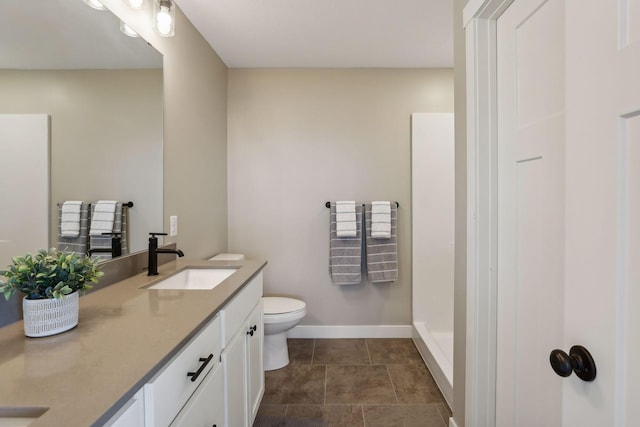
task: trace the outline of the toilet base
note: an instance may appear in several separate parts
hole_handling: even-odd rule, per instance
[[[264,370],[269,371],[283,368],[289,364],[289,358],[286,331],[277,334],[269,335],[264,335]]]

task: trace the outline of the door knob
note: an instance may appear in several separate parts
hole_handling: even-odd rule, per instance
[[[574,345],[568,354],[561,350],[557,349],[553,350],[550,354],[550,363],[553,369],[559,376],[566,377],[570,376],[573,371],[578,377],[584,381],[593,381],[596,377],[596,365],[591,355],[587,349],[579,345]]]

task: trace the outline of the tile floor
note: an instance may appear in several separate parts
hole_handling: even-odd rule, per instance
[[[450,410],[420,356],[411,339],[289,339],[290,364],[282,369],[266,372],[265,393],[253,427],[445,427],[451,414]]]

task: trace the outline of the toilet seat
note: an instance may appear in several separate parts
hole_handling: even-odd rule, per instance
[[[263,297],[264,315],[273,315],[291,313],[301,311],[305,309],[307,305],[303,301],[291,298],[277,297]]]
[[[273,297],[263,297],[264,324],[280,323],[299,320],[306,314],[306,306],[305,302],[293,298]]]

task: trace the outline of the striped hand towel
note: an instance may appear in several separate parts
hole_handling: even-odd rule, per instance
[[[90,227],[89,236],[102,236],[102,233],[109,232],[113,232],[116,206],[117,202],[115,201],[111,201],[99,200],[93,207],[92,217]]]
[[[128,208],[121,203],[117,202],[114,217],[114,223],[112,232],[121,233],[121,255],[128,255]],[[94,249],[100,248],[111,249],[111,236],[104,236],[90,236],[89,243],[89,248]],[[92,254],[91,259],[108,260],[112,258],[112,254],[107,252],[97,252]]]
[[[83,258],[88,248],[88,232],[90,204],[82,202],[81,204],[79,216],[79,232],[77,237],[66,237],[62,235],[62,203],[58,207],[58,213],[60,220],[58,223],[58,230],[57,249],[62,252],[69,253],[75,252]]]
[[[363,209],[361,205],[354,206],[356,231],[355,236],[348,238],[341,238],[337,236],[336,219],[336,206],[334,203],[330,209],[330,233],[329,274],[334,284],[339,285],[357,284],[361,282],[362,278],[362,219]]]
[[[62,205],[60,217],[61,225],[61,237],[78,238],[80,231],[80,214],[82,203],[82,201],[65,201]]]
[[[397,229],[397,207],[393,204],[390,209],[390,238],[386,239],[379,239],[372,236],[371,222],[372,214],[371,205],[367,205],[365,212],[366,244],[367,274],[368,281],[373,283],[378,282],[395,282],[398,277]]]
[[[375,238],[384,239],[389,239],[391,236],[391,201],[373,201],[371,204],[371,236]]]
[[[356,237],[357,233],[356,212],[355,201],[335,201],[335,210],[336,214],[335,216],[337,237],[341,238],[344,237]]]

